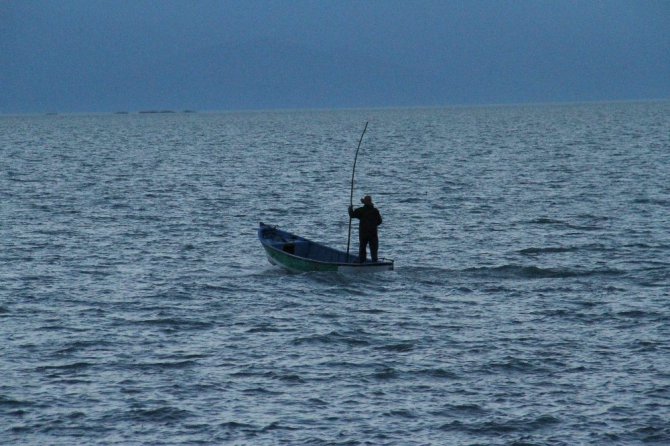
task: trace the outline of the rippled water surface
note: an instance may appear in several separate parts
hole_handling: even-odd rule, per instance
[[[257,113],[0,117],[0,443],[29,445],[120,444],[493,445],[670,444],[670,103],[632,103],[518,107]],[[267,263],[255,233],[259,220],[340,248],[346,247],[351,166],[361,129],[371,121],[358,158],[355,197],[370,193],[383,214],[380,255],[396,259],[396,271],[361,276],[284,273]]]

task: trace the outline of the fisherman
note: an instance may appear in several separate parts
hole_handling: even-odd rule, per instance
[[[348,211],[350,218],[356,218],[360,220],[359,229],[359,262],[366,262],[366,247],[369,243],[371,257],[373,262],[378,262],[378,236],[377,227],[382,224],[382,218],[378,209],[374,207],[371,196],[367,195],[361,199],[362,206],[354,210],[353,206],[349,206]]]

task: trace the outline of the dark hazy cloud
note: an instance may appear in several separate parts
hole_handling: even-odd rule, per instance
[[[105,111],[151,109],[225,109],[362,107],[528,102],[650,99],[670,99],[670,1],[588,1],[448,1],[444,0],[370,1],[222,1],[64,0],[58,1],[0,0],[0,113],[59,111]]]

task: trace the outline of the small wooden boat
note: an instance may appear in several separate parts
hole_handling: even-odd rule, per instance
[[[385,259],[380,259],[376,262],[367,261],[363,263],[358,262],[358,257],[336,249],[328,247],[261,222],[258,231],[258,236],[270,263],[294,272],[323,271],[350,272],[372,272],[393,270],[394,266],[393,260]]]

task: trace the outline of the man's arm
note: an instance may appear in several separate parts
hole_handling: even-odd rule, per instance
[[[359,208],[353,209],[353,206],[350,206],[349,209],[349,214],[350,218],[355,218],[360,219],[361,217],[361,212],[362,208]]]

